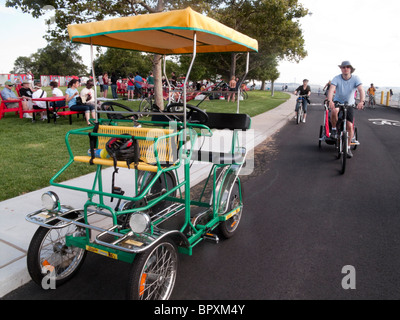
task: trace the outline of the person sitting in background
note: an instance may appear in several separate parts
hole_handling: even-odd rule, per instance
[[[59,85],[57,81],[53,81],[49,83],[52,91],[52,96],[55,97],[63,97],[64,95],[62,91],[58,88]],[[51,107],[56,108],[60,108],[65,106],[65,101],[63,100],[61,101],[59,101],[51,102]]]
[[[44,101],[35,101],[33,105],[33,109],[40,110],[40,109],[44,109],[43,112],[39,113],[41,114],[41,119],[42,121],[47,120],[47,114],[44,110],[46,109],[46,102]],[[32,95],[33,100],[34,99],[41,98],[45,98],[47,97],[47,93],[41,88],[41,84],[39,82],[38,84],[34,86],[34,91]]]
[[[93,81],[94,80],[88,80],[85,88],[81,90],[80,96],[83,104],[86,104],[95,106],[95,95],[93,87],[94,86]]]
[[[30,88],[30,82],[28,81],[23,81],[22,84],[22,86],[19,91],[20,96],[23,98],[22,102],[22,106],[24,111],[30,110],[33,108],[32,97],[33,93],[31,89]],[[29,113],[24,113],[23,117],[25,118],[32,119],[32,115],[28,114]]]
[[[1,96],[4,101],[18,99],[17,95],[15,93],[12,89],[13,89],[14,83],[11,81],[6,81],[4,85],[6,87],[0,92]],[[16,102],[5,102],[8,109],[9,108],[18,108],[18,103]]]
[[[79,81],[76,79],[72,79],[69,83],[66,92],[66,101],[71,111],[81,111],[85,112],[85,118],[88,125],[91,125],[90,120],[90,116],[95,119],[95,109],[94,105],[78,103],[77,98],[79,95],[78,89],[79,85]]]
[[[58,88],[58,82],[54,81],[53,81],[49,83],[51,84],[50,85],[52,92],[52,96],[55,97],[59,97],[64,96],[63,92]]]

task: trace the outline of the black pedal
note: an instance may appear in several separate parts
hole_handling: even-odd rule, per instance
[[[219,238],[216,234],[208,233],[208,232],[203,235],[203,239],[208,241],[213,242],[217,244],[219,243]]]

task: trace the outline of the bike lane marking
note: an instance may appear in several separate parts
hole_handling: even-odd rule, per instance
[[[372,124],[382,126],[384,125],[400,127],[400,121],[395,120],[383,119],[368,119],[368,121],[374,123]]]

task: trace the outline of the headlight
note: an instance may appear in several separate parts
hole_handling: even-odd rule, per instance
[[[129,222],[129,225],[134,233],[143,233],[150,229],[150,224],[151,220],[150,218],[146,213],[140,212],[136,212],[131,215]]]
[[[59,199],[56,193],[52,192],[53,191],[49,191],[45,193],[44,193],[41,198],[43,207],[48,210],[53,210],[57,208],[58,207]]]

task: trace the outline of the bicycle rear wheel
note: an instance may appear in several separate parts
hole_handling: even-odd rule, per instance
[[[134,111],[130,108],[122,104],[116,102],[110,101],[106,102],[101,105],[101,111],[113,112],[111,113],[106,113],[107,118],[110,119],[119,120],[126,119],[137,118],[137,116],[133,114]],[[118,113],[118,111],[121,111],[125,113]],[[132,114],[129,114],[129,112],[132,112]]]
[[[321,148],[321,144],[322,140],[321,140],[325,134],[324,133],[324,127],[322,124],[320,127],[319,138],[318,147]]]

